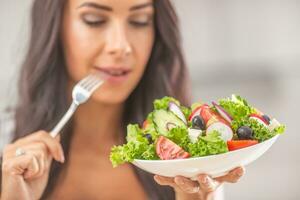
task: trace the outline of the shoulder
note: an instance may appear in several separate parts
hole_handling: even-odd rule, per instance
[[[7,110],[3,111],[0,111],[0,151],[1,153],[5,145],[11,142],[14,130],[15,130],[15,112],[12,110]]]

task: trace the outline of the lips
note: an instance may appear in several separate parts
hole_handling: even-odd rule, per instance
[[[131,71],[132,70],[126,67],[118,67],[114,66],[112,67],[95,67],[95,68],[106,80],[114,83],[118,82],[119,83],[125,80],[128,76],[128,75]]]

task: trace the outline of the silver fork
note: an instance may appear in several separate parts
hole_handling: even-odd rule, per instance
[[[51,130],[50,134],[53,138],[56,137],[64,126],[72,116],[76,110],[79,105],[86,102],[95,90],[103,84],[104,80],[103,80],[98,76],[94,74],[90,74],[77,83],[74,87],[72,91],[72,103],[68,110],[52,131]]]

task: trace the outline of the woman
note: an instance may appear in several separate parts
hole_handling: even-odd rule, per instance
[[[238,168],[227,175],[214,180],[205,175],[199,175],[199,181],[192,181],[183,177],[170,178],[151,175],[128,164],[113,169],[109,160],[110,147],[125,142],[125,125],[131,122],[141,122],[152,108],[153,100],[169,94],[180,100],[185,105],[189,104],[189,100],[187,72],[182,54],[176,16],[169,0],[63,0],[37,0],[33,3],[31,38],[28,53],[22,68],[19,84],[19,101],[15,114],[14,141],[4,149],[3,154],[1,200],[14,199],[163,199],[208,199],[213,197],[222,181],[236,182],[243,173],[243,168]],[[97,71],[110,77],[92,96],[88,102],[80,106],[69,125],[61,132],[60,137],[53,139],[47,134],[55,125],[71,103],[71,93],[73,85],[88,74]],[[24,150],[22,155],[16,155],[17,148]]]

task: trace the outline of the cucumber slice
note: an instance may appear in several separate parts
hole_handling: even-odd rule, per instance
[[[153,111],[153,121],[155,125],[155,127],[158,133],[162,135],[167,136],[168,132],[173,128],[178,127],[186,127],[185,123],[174,114],[172,112],[160,109],[161,110],[157,110]]]

